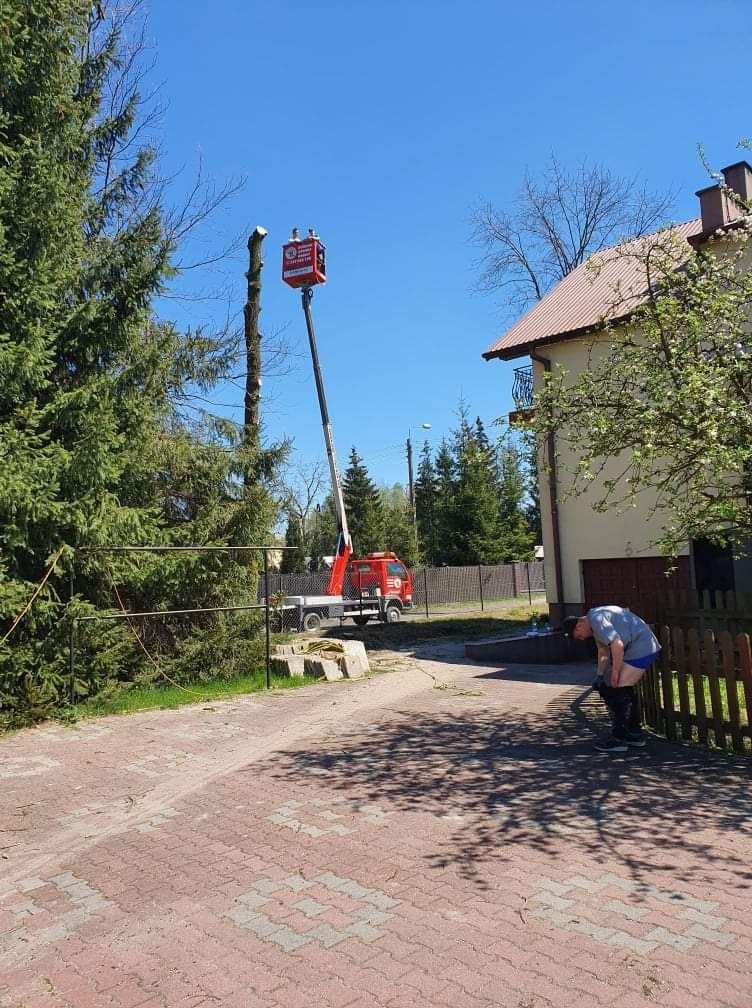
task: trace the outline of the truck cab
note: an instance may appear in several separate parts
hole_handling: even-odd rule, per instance
[[[413,587],[411,574],[394,552],[370,552],[365,557],[351,560],[348,566],[349,579],[356,597],[380,598],[384,600],[384,610],[388,622],[394,622],[399,619],[403,610],[412,608]]]

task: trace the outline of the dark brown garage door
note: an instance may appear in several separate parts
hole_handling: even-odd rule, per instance
[[[678,558],[673,572],[667,576],[671,563],[664,556],[582,560],[585,603],[585,609],[600,605],[613,604],[627,607],[649,621],[654,620],[656,600],[669,590],[690,588],[690,569],[688,556]]]

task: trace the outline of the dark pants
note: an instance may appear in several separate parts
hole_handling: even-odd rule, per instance
[[[602,680],[598,680],[594,686],[600,694],[611,716],[613,736],[619,739],[626,739],[630,732],[639,732],[641,727],[639,703],[635,686],[613,687],[606,685]]]

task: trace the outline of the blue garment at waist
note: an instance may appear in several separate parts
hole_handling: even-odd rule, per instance
[[[647,656],[639,658],[624,658],[624,663],[640,669],[646,669],[655,662],[661,652],[659,648],[659,650]]]

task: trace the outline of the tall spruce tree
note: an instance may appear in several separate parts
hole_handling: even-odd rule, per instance
[[[435,520],[433,528],[435,551],[433,562],[438,565],[447,565],[460,563],[455,544],[457,519],[455,505],[456,483],[456,467],[450,444],[443,438],[435,457]]]
[[[192,382],[202,388],[218,377],[215,342],[180,332],[153,319],[152,302],[172,273],[173,237],[167,233],[152,173],[153,151],[141,147],[128,162],[110,157],[112,149],[123,153],[136,130],[137,93],[113,111],[102,96],[121,66],[123,43],[117,27],[105,27],[86,2],[2,0],[4,32],[0,33],[0,453],[6,466],[0,492],[0,629],[7,628],[60,547],[167,542],[244,544],[255,541],[268,524],[269,504],[260,483],[244,496],[237,476],[255,464],[232,425],[208,418],[188,429],[174,406]],[[43,709],[71,691],[79,695],[96,690],[105,680],[135,674],[142,667],[122,627],[91,625],[79,641],[82,672],[72,684],[65,675],[67,626],[61,622],[67,579],[60,563],[28,616],[0,652],[0,704],[14,711]],[[112,583],[116,583],[126,603],[142,601],[154,608],[247,596],[252,582],[245,564],[185,554],[161,563],[150,558],[137,566],[131,557],[108,560],[88,554],[77,561],[75,586],[80,608],[113,604]],[[178,627],[168,633],[179,660]]]
[[[540,487],[538,475],[538,439],[531,431],[522,430],[519,436],[521,469],[525,491],[523,501],[523,508],[528,526],[535,544],[542,544],[542,524],[540,494]]]
[[[533,559],[533,548],[535,541],[535,530],[530,523],[528,497],[528,474],[526,470],[524,452],[509,439],[501,442],[497,450],[497,462],[499,478],[500,531],[499,552],[501,563],[516,560],[527,561]]]
[[[415,566],[417,562],[414,530],[412,520],[412,510],[404,487],[400,484],[396,484],[391,487],[380,487],[380,493],[384,516],[384,529],[381,549],[392,551],[409,567]]]
[[[532,552],[532,536],[525,512],[525,486],[519,451],[510,443],[497,444],[491,441],[480,417],[471,425],[466,405],[461,402],[459,410],[459,425],[452,435],[452,442],[443,441],[433,464],[426,452],[421,462],[423,479],[419,476],[419,518],[423,508],[432,507],[431,521],[423,519],[425,541],[431,544],[430,562],[449,565],[494,564],[516,559],[528,559]]]
[[[356,553],[364,554],[368,552],[383,549],[384,533],[384,510],[380,494],[371,479],[361,457],[353,446],[349,458],[349,465],[343,477],[343,495],[353,546]]]
[[[499,507],[499,491],[493,451],[484,443],[485,437],[481,438],[464,422],[457,433],[455,444],[457,479],[454,498],[453,553],[457,564],[492,564],[500,562],[503,554],[500,544],[501,533]]]
[[[316,573],[328,569],[323,558],[333,556],[337,538],[337,522],[333,496],[328,494],[321,505],[317,506],[311,517],[309,525],[308,549],[311,560],[311,570]]]
[[[289,514],[285,534],[285,546],[294,548],[283,551],[280,567],[280,573],[303,573],[307,571],[306,560],[306,545],[299,515]]]
[[[426,441],[422,447],[415,485],[416,504],[419,544],[419,560],[429,565],[436,565],[438,561],[437,536],[437,481],[436,472],[431,457],[430,446]]]

